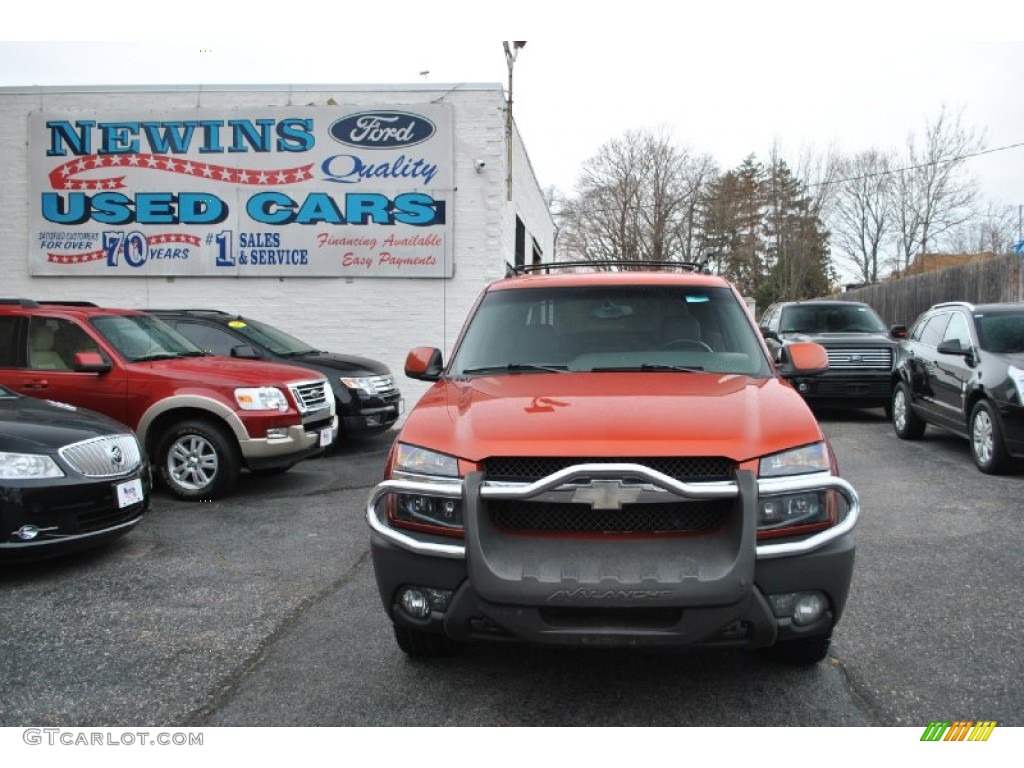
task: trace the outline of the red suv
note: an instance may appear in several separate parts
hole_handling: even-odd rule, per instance
[[[320,373],[292,366],[244,361],[209,356],[160,320],[141,311],[100,308],[86,304],[39,303],[21,299],[0,299],[0,383],[18,392],[98,411],[132,427],[153,459],[160,478],[173,493],[185,499],[206,500],[225,494],[234,486],[242,467],[255,472],[278,472],[326,449],[337,436],[338,424],[328,382]]]
[[[851,584],[858,503],[854,489],[839,476],[831,447],[806,403],[784,377],[823,372],[829,363],[823,346],[805,341],[789,344],[777,369],[737,290],[718,276],[685,272],[631,271],[517,276],[491,284],[478,299],[446,365],[438,349],[416,348],[407,357],[406,374],[434,385],[411,411],[390,453],[383,482],[371,493],[367,511],[377,585],[400,648],[410,655],[446,654],[468,640],[505,639],[578,646],[773,647],[787,660],[809,663],[825,658]]]

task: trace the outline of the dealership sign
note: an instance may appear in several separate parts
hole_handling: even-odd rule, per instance
[[[167,113],[34,113],[29,117],[30,215],[30,270],[32,275],[191,276],[449,277],[453,275],[451,220],[453,145],[451,109],[446,105],[422,105],[415,108],[298,108],[201,110]]]

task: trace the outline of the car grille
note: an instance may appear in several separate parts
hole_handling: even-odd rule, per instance
[[[138,443],[133,435],[122,434],[96,438],[65,446],[59,450],[59,454],[70,467],[84,476],[96,478],[113,477],[125,474],[136,469],[141,464],[141,454]]]
[[[496,526],[511,533],[551,535],[556,534],[623,535],[707,533],[721,526],[732,507],[733,499],[722,500],[635,504],[624,504],[620,510],[593,510],[589,504],[545,502],[531,502],[491,501],[488,506]]]
[[[78,532],[83,534],[105,530],[130,521],[140,516],[145,502],[141,501],[123,509],[114,509],[108,506],[99,506],[91,511],[80,514],[78,518]]]
[[[695,482],[729,481],[735,478],[735,462],[723,457],[493,457],[484,462],[487,481],[532,482],[571,466],[580,464],[631,463],[645,466],[680,481]]]
[[[374,394],[385,399],[398,395],[398,390],[393,376],[389,375],[379,375],[367,377],[372,386]]]
[[[323,409],[329,407],[327,380],[294,385],[290,387],[292,393],[298,405],[300,412],[304,414]]]
[[[893,354],[891,347],[826,347],[830,369],[855,369],[890,370],[892,366]]]

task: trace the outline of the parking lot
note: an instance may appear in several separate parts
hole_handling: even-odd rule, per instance
[[[1022,619],[1020,498],[1024,471],[998,478],[974,469],[966,442],[930,429],[922,442],[899,442],[879,410],[818,414],[838,453],[842,471],[860,492],[863,506],[853,589],[827,661],[813,668],[786,667],[760,654],[726,653],[571,652],[503,645],[476,645],[458,658],[411,662],[395,646],[374,585],[362,505],[380,473],[393,433],[362,439],[278,477],[245,477],[231,497],[212,503],[181,503],[160,490],[150,515],[136,530],[109,547],[57,561],[0,569],[0,726],[571,725],[921,726],[935,719],[995,719],[1002,725],[1024,725],[1024,660],[1018,650]]]

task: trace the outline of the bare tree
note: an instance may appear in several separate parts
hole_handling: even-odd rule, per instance
[[[948,239],[951,248],[957,252],[1002,255],[1009,254],[1018,240],[1019,210],[1013,207],[989,203],[986,210],[949,234]]]
[[[867,283],[877,282],[882,261],[882,247],[894,233],[895,220],[892,191],[891,158],[871,148],[847,160],[842,167],[842,177],[829,220],[833,244],[843,253],[836,259],[852,271],[858,280]]]
[[[637,260],[670,261],[690,260],[696,240],[696,213],[700,196],[715,171],[713,162],[706,156],[693,156],[688,149],[675,145],[666,130],[631,131],[603,145],[596,155],[585,162],[576,187],[577,198],[563,204],[562,251],[570,258],[593,260]]]
[[[895,212],[898,228],[899,261],[905,269],[916,255],[927,252],[942,234],[959,226],[972,217],[978,194],[976,181],[966,173],[964,166],[968,157],[980,151],[984,145],[983,139],[970,129],[962,125],[960,114],[950,118],[944,105],[938,118],[926,126],[923,142],[919,145],[913,134],[908,137],[905,157],[901,161],[902,168],[896,173],[893,187]]]

